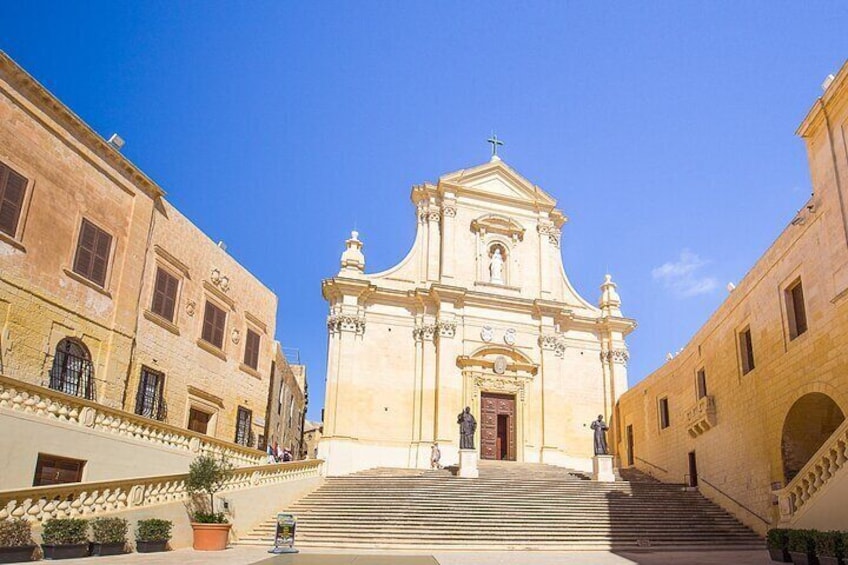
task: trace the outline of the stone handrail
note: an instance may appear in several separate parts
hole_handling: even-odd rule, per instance
[[[787,524],[803,506],[808,501],[832,478],[839,469],[845,467],[848,456],[848,419],[847,418],[828,439],[794,478],[783,488],[774,492],[778,498],[781,524]]]
[[[107,407],[92,401],[0,375],[0,407],[19,412],[43,417],[183,451],[193,454],[201,454],[227,458],[236,467],[262,465],[268,458],[261,451],[222,440],[120,410]]]
[[[117,512],[128,509],[187,500],[189,496],[186,486],[188,473],[82,483],[75,483],[8,490],[0,490],[0,521],[10,517],[24,518],[32,522],[41,522],[53,518],[93,517],[99,514]],[[300,479],[320,476],[323,460],[306,460],[285,463],[236,468],[232,472],[221,492],[292,481]]]

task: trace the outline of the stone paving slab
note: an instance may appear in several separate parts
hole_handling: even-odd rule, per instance
[[[562,552],[532,551],[488,552],[440,551],[424,555],[414,552],[329,550],[307,549],[293,555],[270,555],[267,547],[236,546],[220,552],[202,552],[186,549],[160,553],[146,554],[133,553],[114,557],[93,557],[60,561],[67,565],[249,565],[667,565],[723,565],[730,563],[737,565],[769,565],[771,562],[765,550],[704,551],[582,551]]]

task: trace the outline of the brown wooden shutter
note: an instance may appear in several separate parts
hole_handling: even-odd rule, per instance
[[[260,335],[248,328],[245,343],[245,349],[244,364],[254,369],[258,369],[258,363],[260,339]]]
[[[225,312],[207,300],[205,309],[202,335],[202,339],[214,345],[219,348],[223,347],[224,330],[226,318]]]
[[[84,219],[81,227],[74,267],[74,271],[101,286],[105,285],[108,262],[112,239],[110,235],[90,222]]]
[[[157,268],[153,297],[153,302],[151,308],[153,312],[172,322],[174,321],[174,317],[178,280],[161,268]]]
[[[10,236],[15,238],[21,212],[27,183],[27,179],[20,175],[4,164],[0,163],[0,230]]]

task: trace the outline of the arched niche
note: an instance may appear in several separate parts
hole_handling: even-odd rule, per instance
[[[798,474],[810,459],[841,424],[845,418],[843,411],[829,395],[819,392],[811,392],[800,397],[792,406],[785,417],[781,440],[781,449],[784,479],[787,483]]]

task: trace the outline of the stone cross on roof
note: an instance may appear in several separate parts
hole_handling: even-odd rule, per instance
[[[486,141],[492,145],[492,158],[497,158],[498,146],[503,146],[504,144],[503,140],[498,139],[497,135],[493,133],[491,137]]]

